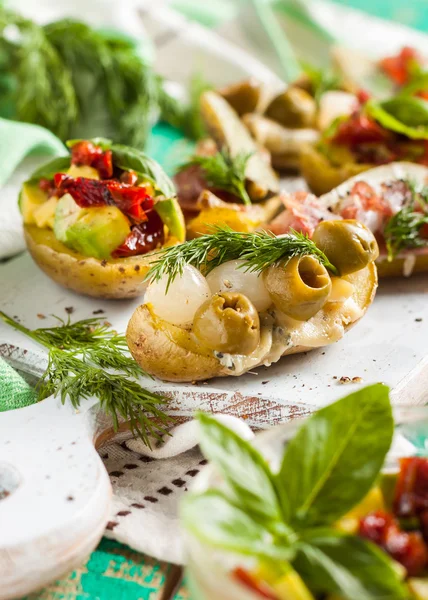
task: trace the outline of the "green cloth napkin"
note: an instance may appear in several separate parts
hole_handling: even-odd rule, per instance
[[[0,187],[6,182],[24,158],[30,154],[61,155],[65,154],[67,150],[63,144],[56,136],[46,129],[41,126],[8,120],[0,117],[0,162],[1,166],[0,175]]]
[[[30,405],[35,402],[37,398],[35,390],[4,360],[0,357],[0,413],[12,409],[22,408]]]

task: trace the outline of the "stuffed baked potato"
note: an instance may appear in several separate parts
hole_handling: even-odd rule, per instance
[[[374,263],[378,253],[377,241],[366,227],[354,221],[335,221],[339,225],[333,230],[325,230],[323,223],[318,227],[319,245],[298,234],[289,234],[278,238],[268,233],[237,233],[227,229],[221,229],[160,254],[150,273],[152,277],[142,305],[136,309],[129,322],[127,333],[128,346],[135,359],[146,372],[168,381],[193,381],[228,375],[238,376],[260,365],[268,366],[284,356],[327,345],[341,339],[345,332],[363,316],[373,299],[377,285],[377,275]],[[330,256],[340,263],[340,268],[335,267]]]
[[[160,166],[143,153],[128,147],[113,144],[106,139],[70,142],[71,154],[54,160],[37,170],[22,187],[19,203],[24,223],[24,232],[28,250],[39,267],[57,283],[82,294],[106,298],[127,298],[140,295],[145,287],[145,277],[151,263],[154,250],[184,241],[185,235],[184,219],[176,199],[173,185]]]

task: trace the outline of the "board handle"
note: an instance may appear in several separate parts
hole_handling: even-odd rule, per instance
[[[88,408],[77,411],[68,404],[62,405],[59,399],[50,397],[39,404],[0,414],[0,600],[19,598],[44,586],[82,563],[100,540],[108,520],[111,497],[110,481],[93,442],[95,423],[94,412]]]

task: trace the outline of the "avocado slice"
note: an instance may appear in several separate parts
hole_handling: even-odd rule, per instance
[[[277,595],[279,600],[288,600],[292,598],[294,600],[315,600],[314,597],[305,584],[303,580],[295,570],[289,569],[291,570],[275,583],[272,587]]]
[[[54,222],[54,232],[57,239],[63,243],[67,243],[67,231],[77,220],[82,209],[79,207],[70,194],[65,194],[58,202],[56,206]]]
[[[35,224],[34,211],[47,201],[47,194],[40,189],[38,183],[31,183],[27,182],[23,184],[19,198],[18,204],[25,224]]]
[[[381,490],[387,510],[391,510],[393,505],[398,478],[398,471],[394,472],[384,472],[380,474],[379,481],[379,486]]]
[[[183,214],[176,198],[175,197],[159,201],[155,204],[154,208],[161,218],[164,224],[168,227],[170,234],[176,238],[181,242],[185,242],[186,229]]]
[[[86,208],[80,208],[70,195],[66,194],[60,200],[56,208],[54,230],[56,237],[66,245],[83,255],[101,259],[109,259],[113,251],[124,242],[130,231],[130,225],[126,216],[116,206],[106,206]]]

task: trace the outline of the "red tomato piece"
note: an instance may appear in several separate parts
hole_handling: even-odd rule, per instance
[[[162,220],[156,211],[152,210],[148,210],[146,214],[147,220],[132,227],[131,232],[126,239],[124,243],[115,250],[112,254],[113,258],[120,258],[130,256],[141,255],[151,251],[163,245],[164,241],[164,228]]]
[[[390,132],[382,128],[378,123],[361,112],[355,112],[345,121],[341,123],[332,139],[333,143],[351,146],[357,146],[361,144],[387,141],[391,136]]]
[[[95,168],[98,172],[101,179],[108,179],[112,177],[113,173],[113,163],[111,150],[105,150],[89,141],[80,141],[73,146],[71,152],[71,163],[75,165],[83,165]]]
[[[379,63],[380,67],[389,78],[399,86],[405,85],[408,81],[410,76],[410,69],[412,62],[415,62],[421,64],[421,58],[415,49],[410,47],[403,47],[397,55],[384,58]]]
[[[396,492],[394,502],[394,512],[399,516],[412,516],[417,515],[423,511],[428,510],[428,458],[416,457],[404,458],[400,460],[400,471],[396,488]]]
[[[360,520],[359,531],[359,535],[364,538],[369,540],[382,548],[395,560],[405,567],[409,575],[415,576],[421,573],[427,564],[428,560],[428,550],[420,532],[413,532],[409,533],[400,529],[398,522],[393,515],[382,511],[377,511],[368,515]]]
[[[256,594],[261,598],[264,598],[270,600],[278,600],[278,596],[274,592],[266,583],[258,579],[252,574],[246,570],[238,566],[232,573],[233,577],[246,587]]]
[[[107,180],[103,181],[84,178],[75,178],[59,173],[54,178],[57,196],[60,196],[69,193],[80,207],[93,207],[107,205],[115,205],[125,214],[130,217],[135,221],[140,222],[147,220],[146,211],[153,208],[154,204],[153,198],[147,194],[146,188],[137,186],[128,185],[115,180]]]

